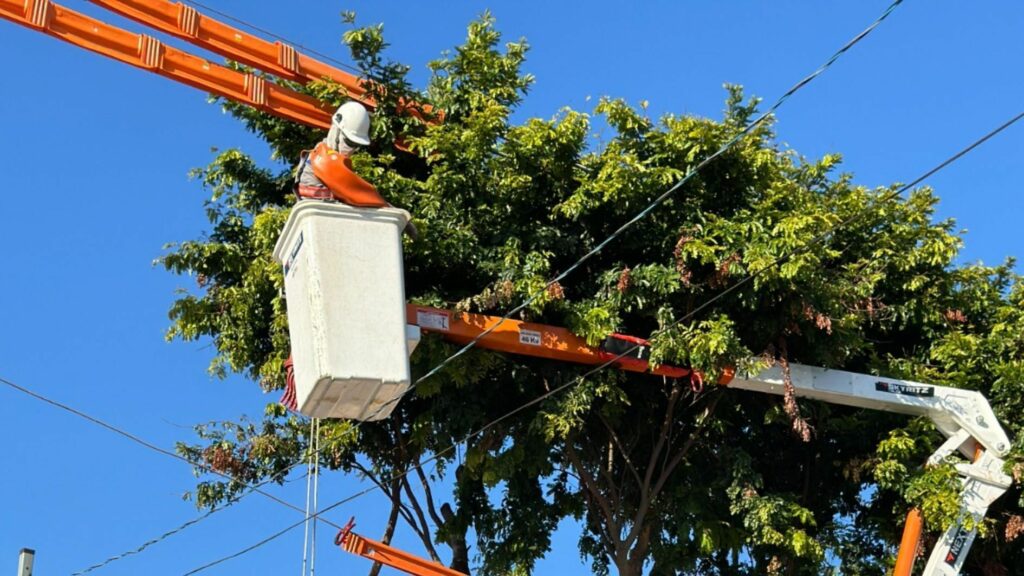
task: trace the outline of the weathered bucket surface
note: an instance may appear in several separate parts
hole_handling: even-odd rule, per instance
[[[410,384],[408,356],[418,340],[418,330],[407,331],[401,233],[410,217],[406,211],[394,208],[358,208],[342,204],[308,200],[299,202],[294,208],[275,247],[274,257],[283,266],[298,410],[307,416],[377,420],[387,417]]]

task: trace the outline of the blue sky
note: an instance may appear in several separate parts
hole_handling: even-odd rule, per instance
[[[206,193],[185,175],[211,158],[210,148],[239,147],[269,164],[268,150],[199,92],[0,21],[0,52],[8,55],[0,84],[0,166],[5,177],[0,195],[0,244],[5,248],[0,303],[0,376],[61,400],[166,447],[190,436],[193,423],[259,414],[269,398],[241,378],[215,381],[204,372],[212,352],[205,344],[165,343],[166,314],[176,288],[188,282],[151,265],[165,243],[195,238],[206,229],[202,206]],[[551,116],[564,106],[587,110],[601,94],[649,101],[651,111],[721,116],[725,82],[742,84],[752,93],[771,101],[884,10],[886,0],[854,2],[584,2],[413,3],[409,2],[283,3],[207,0],[208,4],[342,60],[340,10],[354,9],[362,23],[384,22],[393,58],[414,65],[413,80],[423,84],[426,62],[462,41],[467,21],[490,7],[507,39],[526,37],[532,46],[526,69],[538,78],[518,117]],[[858,183],[871,186],[909,180],[1020,110],[1024,83],[1017,71],[1024,56],[1024,4],[1003,0],[984,3],[908,0],[886,23],[779,111],[778,139],[809,157],[839,151]],[[37,549],[37,574],[67,574],[135,546],[198,514],[180,495],[194,484],[189,467],[16,393],[0,387],[0,434],[5,438],[0,490],[7,497],[0,518],[0,564],[12,570],[21,547]],[[1020,230],[1024,215],[1019,171],[1024,145],[1024,126],[1014,128],[929,181],[942,199],[939,212],[968,230],[963,260],[993,263],[1024,252]],[[110,565],[102,574],[178,574],[253,543],[298,519],[294,512],[254,495],[240,504],[132,558]],[[301,529],[207,574],[268,573],[300,567]],[[575,548],[572,525],[566,525],[538,572],[588,573]],[[354,514],[367,537],[380,536],[382,500],[372,495],[330,515],[338,523]],[[369,563],[331,549],[329,532],[320,531],[319,571],[361,573]],[[356,479],[333,475],[322,483],[321,502],[332,502],[365,486]],[[295,504],[303,504],[304,482],[272,490]],[[77,1],[67,5],[138,31],[138,27]],[[398,541],[416,552],[419,546],[405,534]]]

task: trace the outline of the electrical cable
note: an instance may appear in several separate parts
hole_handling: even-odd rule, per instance
[[[229,504],[222,507],[212,509],[205,513],[182,524],[177,527],[166,532],[157,537],[151,539],[134,549],[110,557],[103,561],[78,571],[72,573],[72,576],[80,576],[101,568],[111,563],[142,552],[149,547],[162,541],[178,533],[220,511],[226,508]]]
[[[72,576],[81,576],[114,562],[142,552],[149,547],[162,541],[204,520],[215,513],[222,511],[235,504],[247,495],[253,492],[250,490],[227,500],[223,505],[211,509],[207,512],[153,538],[133,549],[110,557],[103,561],[73,573]],[[260,487],[273,481],[272,479],[268,479],[254,487]]]
[[[561,281],[635,224],[646,217],[656,208],[688,182],[702,169],[730,149],[738,142],[769,118],[793,95],[822,74],[844,54],[876,29],[904,0],[894,0],[883,13],[867,27],[847,42],[814,71],[793,85],[764,112],[712,154],[690,169],[685,176],[657,197],[638,213],[619,227],[611,234],[568,267],[548,281],[545,285],[503,316],[498,321],[415,381],[403,394],[378,408],[370,418],[380,413],[386,408],[410,393],[421,383],[437,373],[450,363],[474,347],[482,339],[491,333],[514,315],[526,308],[555,284]]]
[[[232,554],[218,559],[186,572],[183,576],[190,576],[245,554],[262,546],[270,542],[296,528],[304,524],[305,518],[290,525],[258,542]],[[377,486],[372,486],[343,499],[326,508],[313,517],[320,521],[325,521],[319,516],[329,510],[345,504],[377,490]],[[328,524],[336,527],[337,525],[329,522]]]
[[[70,406],[42,395],[0,376],[0,383],[38,400],[75,415],[158,453],[177,459],[206,472],[215,474],[230,481],[242,483],[250,491],[241,495],[218,509],[214,509],[195,519],[191,520],[161,536],[145,543],[132,551],[109,558],[103,562],[85,569],[77,574],[83,574],[120,559],[140,552],[146,548],[201,521],[214,513],[231,505],[250,493],[255,492],[288,508],[304,513],[303,509],[260,488],[274,480],[269,478],[259,483],[251,485],[200,462],[193,461],[183,456],[160,447],[133,434]],[[340,525],[322,517],[317,519],[335,528],[341,529]],[[297,466],[300,462],[286,468],[285,473]]]
[[[744,277],[726,289],[712,297],[689,313],[652,333],[652,338],[690,319],[708,307],[769,270],[780,265],[824,240],[834,233],[870,212],[871,207],[867,207],[832,226],[825,231],[813,237],[803,246],[777,258],[770,263]],[[535,398],[492,421],[431,456],[416,464],[421,467],[439,459],[462,444],[517,414],[570,387],[583,382],[587,377],[604,369],[640,348],[641,344],[637,343],[617,356],[573,379]],[[950,165],[1023,118],[1024,112],[1021,112],[924,173],[909,183],[881,196],[879,200],[883,202],[896,198],[936,173]],[[240,551],[187,572],[184,576],[190,576],[206,569],[242,555],[263,545],[299,526],[303,522],[298,522]],[[313,516],[319,520],[319,516],[374,491],[376,487],[370,487],[329,505]],[[410,473],[413,468],[409,468],[392,476],[389,480],[401,479]]]
[[[223,504],[166,532],[149,540],[135,548],[107,558],[106,560],[73,573],[72,576],[81,576],[112,563],[142,552],[149,547],[163,541],[176,534],[181,532],[190,527],[195,525],[216,513],[225,510],[254,492],[250,489],[245,492],[230,498]],[[253,488],[264,486],[274,481],[271,477],[253,486]],[[298,478],[284,481],[289,483],[296,480],[300,480],[308,475],[304,475]]]

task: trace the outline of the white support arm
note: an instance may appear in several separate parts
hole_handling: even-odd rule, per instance
[[[838,404],[915,415],[929,416],[945,436],[950,437],[961,429],[968,431],[971,437],[996,455],[1003,456],[1009,451],[1010,443],[1008,436],[999,424],[987,400],[978,392],[903,380],[795,364],[790,364],[791,378],[797,396]],[[781,367],[774,366],[753,377],[737,376],[728,387],[781,395],[785,392]],[[960,450],[969,458],[973,458],[974,446],[961,446]]]
[[[794,364],[790,364],[791,381],[796,396],[838,404],[929,417],[947,439],[929,459],[931,465],[939,464],[958,450],[970,460],[956,465],[962,484],[961,507],[957,522],[946,531],[935,547],[923,572],[923,576],[957,576],[977,533],[975,526],[982,522],[989,506],[1008,489],[1012,481],[1003,471],[1003,457],[1009,451],[1010,441],[984,396],[977,392],[909,381]],[[780,395],[784,395],[784,382],[781,367],[775,366],[753,376],[737,376],[727,387]],[[986,448],[976,457],[976,444]]]

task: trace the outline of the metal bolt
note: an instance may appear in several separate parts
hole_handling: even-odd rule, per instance
[[[984,417],[982,415],[978,415],[976,418],[977,425],[986,426],[986,422]]]

